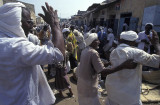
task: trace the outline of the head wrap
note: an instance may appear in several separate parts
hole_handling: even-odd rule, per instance
[[[133,31],[124,31],[126,32],[122,32],[120,35],[120,39],[123,39],[129,41],[135,41],[138,37],[137,33]]]
[[[86,39],[85,38],[86,46],[89,46],[94,40],[98,39],[98,37],[97,33],[91,33],[91,35],[90,33]]]
[[[17,3],[7,3],[0,7],[0,32],[1,32],[9,36],[12,35],[14,35],[22,37],[26,37],[26,36],[23,29],[22,29],[21,25],[22,25],[21,21],[22,17],[21,19],[22,13],[22,7],[25,7],[25,5],[19,2]]]
[[[69,32],[70,32],[69,28],[64,28],[62,31],[62,33]]]
[[[79,36],[80,32],[78,30],[74,30],[73,33],[75,36]]]
[[[108,30],[111,34],[113,31],[110,27]]]

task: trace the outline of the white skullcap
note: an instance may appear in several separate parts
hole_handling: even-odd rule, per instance
[[[124,31],[126,32],[122,32],[120,35],[120,39],[123,39],[129,41],[135,41],[138,37],[137,33],[133,31]]]
[[[62,31],[62,33],[69,32],[70,32],[69,28],[64,28]]]
[[[90,33],[86,39],[85,38],[86,46],[89,46],[94,40],[98,39],[98,37],[97,33],[91,33],[91,35]]]
[[[110,27],[108,30],[111,34],[113,31]]]
[[[155,26],[151,23],[146,23],[145,27],[147,25],[151,25],[152,27]]]

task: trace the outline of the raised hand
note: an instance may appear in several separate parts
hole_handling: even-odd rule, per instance
[[[48,3],[45,3],[46,7],[46,9],[43,5],[42,8],[44,12],[44,15],[40,13],[38,15],[43,18],[44,21],[52,27],[52,26],[55,27],[53,26],[58,26],[59,28],[59,18],[58,20],[57,10],[54,10],[50,5],[49,7]]]
[[[62,33],[59,25],[59,21],[56,9],[54,12],[54,10],[50,5],[49,7],[48,3],[45,3],[46,7],[46,9],[43,5],[42,8],[44,12],[44,15],[40,13],[39,12],[39,16],[43,18],[46,23],[50,25],[52,34],[52,41],[54,45],[55,46],[62,52],[63,56],[65,56],[65,52],[64,41]]]

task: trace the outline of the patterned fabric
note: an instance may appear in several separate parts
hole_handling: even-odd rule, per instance
[[[67,38],[67,41],[72,43],[73,48],[71,53],[73,54],[77,61],[77,52],[78,48],[77,41],[73,33],[74,32],[70,32],[70,33]]]

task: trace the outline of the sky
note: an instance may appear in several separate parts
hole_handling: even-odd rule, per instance
[[[58,16],[61,18],[69,18],[73,15],[76,15],[78,11],[78,10],[85,11],[86,11],[88,7],[92,5],[94,3],[100,3],[106,0],[18,0],[26,3],[34,4],[35,7],[36,17],[38,13],[43,13],[41,6],[46,4],[45,3],[45,2],[49,2],[47,3],[52,6],[54,9],[58,10]]]

